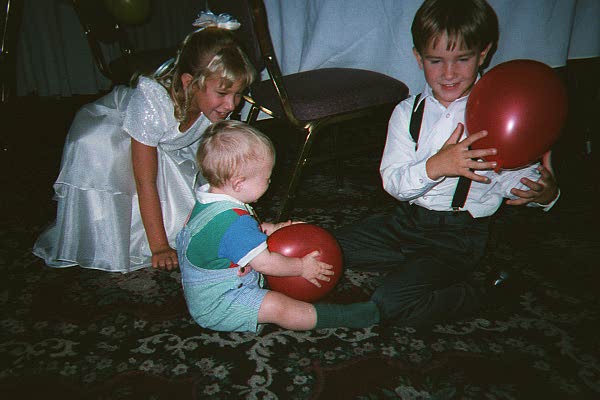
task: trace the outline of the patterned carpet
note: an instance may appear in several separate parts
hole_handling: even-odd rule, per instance
[[[562,200],[549,214],[530,209],[504,208],[495,221],[489,249],[476,278],[482,280],[488,270],[503,268],[513,272],[517,285],[505,303],[484,309],[466,320],[435,326],[429,330],[375,326],[368,329],[327,329],[308,332],[293,332],[269,326],[260,334],[216,333],[199,328],[187,314],[180,286],[180,274],[145,270],[123,275],[72,268],[58,270],[48,268],[29,252],[36,235],[55,216],[50,187],[60,160],[61,131],[53,139],[43,138],[26,160],[19,157],[18,147],[30,139],[10,142],[4,151],[6,158],[3,203],[0,260],[3,278],[0,285],[0,395],[5,399],[54,398],[69,399],[381,399],[600,399],[600,355],[598,291],[600,248],[595,184],[563,185]],[[379,186],[377,153],[347,161],[344,188],[336,187],[332,166],[324,163],[307,171],[292,216],[331,230],[393,206]],[[326,300],[341,303],[367,299],[380,276],[347,270],[343,278]],[[275,215],[282,188],[277,184],[256,207],[266,221]],[[61,129],[69,121],[68,115],[57,123]],[[50,109],[46,120],[56,122]],[[580,159],[573,170],[586,166]]]

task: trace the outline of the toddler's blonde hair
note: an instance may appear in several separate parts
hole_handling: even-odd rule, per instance
[[[237,176],[243,176],[244,170],[251,162],[271,159],[275,159],[275,149],[273,143],[266,135],[255,128],[243,122],[232,120],[225,120],[214,123],[208,127],[202,136],[197,154],[197,161],[202,174],[210,185],[216,187],[221,187],[231,179]]]

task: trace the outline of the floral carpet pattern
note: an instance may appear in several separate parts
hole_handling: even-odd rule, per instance
[[[78,268],[50,269],[30,253],[34,238],[54,216],[48,183],[22,177],[28,189],[15,193],[2,218],[0,261],[3,278],[0,285],[0,395],[5,399],[53,398],[70,399],[416,399],[600,399],[600,355],[598,291],[600,240],[593,232],[599,221],[597,209],[579,193],[564,187],[561,201],[549,214],[531,209],[504,209],[496,219],[488,252],[475,279],[483,280],[490,269],[505,269],[514,274],[516,285],[504,303],[486,308],[469,318],[423,330],[378,325],[367,329],[327,329],[296,333],[269,325],[259,334],[218,333],[202,329],[188,316],[181,290],[179,272],[143,270],[128,274],[115,274]],[[377,156],[355,158],[346,164],[344,188],[336,186],[332,170],[327,164],[307,171],[292,217],[333,229],[394,206],[381,190],[377,174]],[[348,270],[326,301],[343,303],[367,299],[381,276]],[[265,220],[273,217],[281,198],[276,186],[256,207]],[[18,211],[21,203],[37,206],[42,211]],[[49,169],[47,180],[57,171]]]

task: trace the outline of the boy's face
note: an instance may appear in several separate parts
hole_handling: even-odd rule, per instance
[[[239,200],[245,203],[254,203],[261,197],[262,197],[269,187],[272,170],[274,165],[274,161],[273,157],[269,156],[256,162],[247,168],[245,168],[243,180],[239,181],[239,185],[235,189],[236,193],[235,197]]]
[[[412,49],[420,68],[424,71],[425,79],[433,91],[435,98],[447,107],[454,101],[468,94],[477,78],[478,70],[484,61],[491,46],[489,44],[483,51],[462,48],[460,41],[453,49],[447,50],[448,38],[445,34],[435,40],[431,40],[421,54],[414,49]]]

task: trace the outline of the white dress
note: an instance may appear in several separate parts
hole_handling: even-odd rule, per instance
[[[131,159],[131,138],[157,148],[158,160],[157,184],[166,232],[170,244],[174,248],[176,236],[194,205],[194,188],[204,183],[197,170],[195,155],[199,139],[210,121],[202,114],[186,132],[179,132],[179,123],[174,116],[174,106],[166,90],[152,79],[141,77],[136,89],[120,86],[102,98],[78,111],[65,141],[60,172],[54,186],[57,209],[57,219],[37,240],[33,249],[34,254],[44,259],[47,265],[54,267],[79,266],[109,271],[128,272],[151,265],[151,253],[141,218]]]

